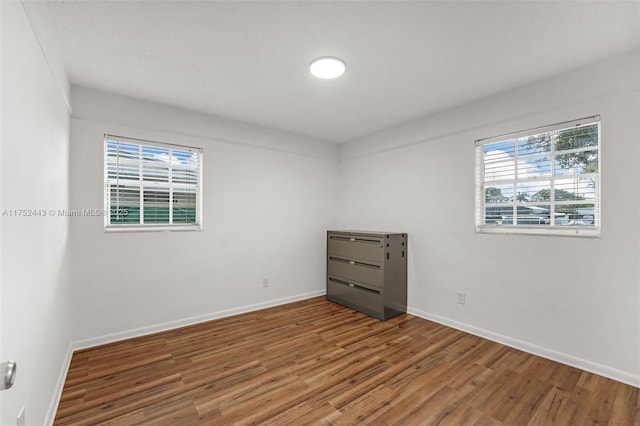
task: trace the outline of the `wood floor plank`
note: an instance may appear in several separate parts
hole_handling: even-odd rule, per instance
[[[63,390],[54,425],[169,425],[174,426],[243,424],[294,425],[585,425],[589,424],[640,425],[640,392],[637,388],[551,361],[407,314],[382,322],[319,297],[74,352]]]
[[[637,406],[636,411],[633,411],[634,401],[637,401],[640,396],[640,389],[618,384],[615,399],[613,403],[612,412],[608,422],[609,425],[632,425],[635,419],[640,425],[640,416],[639,414],[640,406]]]
[[[531,426],[549,424],[558,424],[558,413],[562,406],[564,401],[568,398],[568,393],[552,386],[552,389],[546,394],[544,399],[534,410],[528,420],[527,424]]]

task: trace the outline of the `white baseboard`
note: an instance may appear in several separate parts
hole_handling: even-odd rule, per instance
[[[324,295],[326,294],[326,289],[320,290],[254,304],[192,317],[151,326],[143,327],[125,331],[113,333],[93,338],[72,342],[69,345],[64,361],[45,419],[44,425],[52,426],[53,424],[62,393],[66,377],[69,369],[72,356],[75,351],[113,342],[160,332],[217,319],[254,311]]]
[[[640,375],[635,374],[560,352],[524,341],[492,332],[487,330],[453,320],[413,308],[409,308],[408,313],[434,322],[460,330],[492,341],[548,359],[593,373],[636,387],[640,387]]]
[[[69,368],[73,353],[73,342],[68,347],[63,363],[62,368],[59,375],[54,389],[54,393],[49,404],[49,406],[44,419],[44,425],[52,426],[54,422],[56,414]]]

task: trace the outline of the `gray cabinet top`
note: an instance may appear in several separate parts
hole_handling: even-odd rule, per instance
[[[383,236],[388,235],[407,234],[402,232],[396,232],[374,231],[352,230],[328,230],[327,233],[333,233],[353,235],[360,235]]]

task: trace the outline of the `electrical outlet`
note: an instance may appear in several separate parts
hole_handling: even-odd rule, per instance
[[[26,426],[25,415],[25,407],[22,407],[17,417],[16,424],[18,426]]]
[[[262,287],[265,288],[269,287],[269,279],[267,278],[263,278],[262,283]]]
[[[457,300],[456,300],[458,304],[465,305],[466,303],[466,293],[464,292],[458,291],[457,294]]]

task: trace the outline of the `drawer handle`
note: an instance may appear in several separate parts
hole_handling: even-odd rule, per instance
[[[332,261],[348,264],[356,266],[365,267],[378,270],[380,269],[380,266],[363,262],[356,261],[344,259],[336,257],[330,256],[328,260]]]
[[[349,242],[370,243],[375,244],[382,244],[381,240],[377,239],[363,238],[352,237],[331,236],[329,237],[332,241],[333,240]]]
[[[342,280],[331,277],[330,279],[329,277],[329,281],[335,282],[344,285],[349,285],[351,284],[347,282]]]
[[[377,290],[371,289],[366,287],[351,283],[331,277],[328,280],[342,285],[344,285],[354,289],[368,292],[379,295],[381,294],[381,292]]]
[[[380,295],[380,291],[375,290],[371,289],[370,289],[366,287],[355,285],[355,289],[356,288],[363,291],[369,292],[375,294]]]

